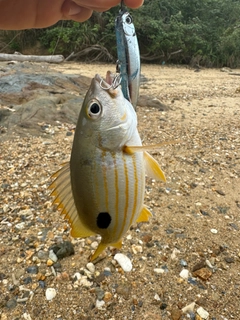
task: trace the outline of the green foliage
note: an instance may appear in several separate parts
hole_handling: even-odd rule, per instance
[[[232,0],[145,0],[144,4],[141,8],[131,11],[139,41],[140,51],[144,61],[152,61],[161,63],[165,62],[172,63],[199,63],[206,66],[219,66],[240,67],[240,0]],[[97,44],[107,49],[110,54],[116,58],[116,40],[114,27],[119,8],[115,7],[108,11],[103,13],[94,13],[92,17],[87,21],[83,23],[79,23],[71,21],[66,21],[60,22],[49,28],[41,30],[30,30],[22,32],[10,44],[11,49],[20,51],[24,46],[37,40],[51,53],[58,53],[67,56],[73,52],[79,52],[87,48]]]

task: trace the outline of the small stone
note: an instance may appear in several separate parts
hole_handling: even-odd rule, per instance
[[[48,259],[47,262],[47,266],[49,266],[49,267],[53,265],[55,263],[50,259]]]
[[[216,189],[218,190],[214,190],[220,195],[225,196],[225,194],[222,190]]]
[[[17,305],[17,301],[15,299],[11,299],[7,301],[6,306],[8,309],[14,309]]]
[[[49,255],[47,251],[39,250],[37,254],[38,258],[41,260],[47,260]]]
[[[96,291],[97,296],[97,300],[101,301],[101,299],[102,301],[105,295],[105,293],[100,287],[96,287],[95,291]]]
[[[50,250],[49,253],[49,260],[50,258],[53,262],[57,262],[58,258],[56,254],[55,254],[53,250]]]
[[[182,312],[185,313],[189,313],[194,311],[195,303],[196,302],[192,302],[192,303],[188,305],[183,308],[182,307]]]
[[[23,283],[26,284],[32,283],[32,278],[31,277],[27,277],[23,279]]]
[[[104,300],[98,301],[100,300],[96,300],[96,304],[95,305],[97,309],[101,309],[105,304],[105,301]]]
[[[234,263],[234,258],[232,257],[225,257],[224,259],[226,262],[230,264],[230,263]]]
[[[91,248],[95,250],[96,250],[98,246],[98,242],[97,241],[93,241],[91,244]]]
[[[121,253],[117,253],[114,257],[114,258],[125,272],[130,272],[132,269],[132,264],[129,258],[125,255]]]
[[[55,298],[56,294],[56,290],[53,288],[47,288],[45,294],[47,300],[50,301]]]
[[[207,319],[206,320],[209,318],[209,314],[206,310],[201,307],[200,306],[197,310],[197,314],[203,319]]]
[[[182,279],[186,279],[187,280],[189,276],[189,270],[184,268],[180,273],[181,274],[179,274]]]
[[[162,274],[166,271],[162,268],[154,268],[154,272],[158,274]]]
[[[105,302],[109,302],[112,298],[112,293],[111,293],[107,291],[108,292],[105,292],[104,296],[104,300]]]
[[[186,267],[187,267],[187,262],[185,260],[181,259],[180,262],[181,266]]]
[[[182,311],[178,309],[174,309],[170,311],[171,315],[171,320],[178,320],[180,319],[182,315]]]
[[[116,290],[117,294],[121,295],[122,296],[126,299],[129,299],[131,291],[131,287],[127,284],[120,284],[117,288]]]
[[[152,240],[152,235],[148,233],[146,235],[145,233],[142,237],[143,242],[148,243]]]
[[[86,266],[88,270],[92,273],[96,272],[95,271],[95,267],[94,264],[90,262],[89,264],[88,262]]]
[[[134,254],[141,253],[142,253],[143,250],[141,245],[137,245],[133,244],[132,246],[132,250]]]
[[[192,269],[192,272],[196,272],[195,271],[200,269],[206,266],[206,264],[205,260],[201,260],[201,261],[195,264]]]
[[[211,233],[216,234],[218,233],[218,230],[216,229],[211,229],[211,231],[210,229]]]
[[[26,268],[26,271],[31,274],[37,274],[39,270],[38,266],[30,266]]]
[[[212,272],[207,268],[202,268],[194,272],[194,276],[206,281],[207,280],[212,276]]]
[[[61,243],[53,246],[48,250],[53,250],[53,251],[56,255],[58,259],[64,259],[62,258],[67,257],[74,254],[75,253],[74,250],[73,244],[69,241],[64,241]]]

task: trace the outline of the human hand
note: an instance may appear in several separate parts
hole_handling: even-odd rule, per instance
[[[54,24],[60,20],[74,20],[79,22],[83,22],[91,17],[93,11],[103,12],[108,10],[112,7],[117,5],[122,1],[118,0],[45,0],[0,0],[0,29],[11,30],[16,30],[36,28],[44,28]],[[125,0],[124,3],[126,6],[134,9],[142,5],[144,0]]]

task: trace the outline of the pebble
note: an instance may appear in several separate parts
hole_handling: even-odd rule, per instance
[[[182,311],[178,309],[175,309],[171,310],[171,320],[179,320],[180,319],[182,315]]]
[[[91,248],[95,250],[96,250],[98,246],[98,242],[97,241],[93,241],[91,244]]]
[[[64,259],[62,258],[67,257],[74,254],[75,253],[74,250],[73,244],[69,241],[64,241],[61,243],[53,246],[48,250],[52,250],[56,255],[58,259]]]
[[[105,304],[105,301],[104,300],[98,301],[100,300],[96,300],[96,304],[95,305],[97,309],[101,309]]]
[[[162,268],[154,268],[154,272],[158,274],[162,274],[166,271]]]
[[[86,266],[88,270],[92,273],[96,272],[95,271],[95,267],[94,264],[90,262],[89,264],[88,262]]]
[[[6,306],[8,309],[12,309],[16,307],[17,305],[17,301],[15,299],[11,299],[7,301]]]
[[[118,294],[124,297],[126,300],[129,299],[131,291],[131,289],[130,285],[129,285],[125,283],[121,284],[117,287],[116,291],[117,293]]]
[[[209,314],[206,310],[201,307],[200,306],[197,310],[197,314],[203,319],[205,320],[206,319],[207,320],[209,318]]]
[[[202,268],[194,272],[194,276],[196,276],[203,280],[207,280],[212,276],[212,272],[207,268]]]
[[[38,266],[30,266],[26,268],[26,271],[31,274],[36,274],[40,271],[39,270]]]
[[[125,255],[121,253],[117,253],[114,257],[114,258],[125,272],[130,272],[132,269],[132,264],[129,258]]]
[[[189,313],[194,311],[195,306],[195,302],[192,302],[192,303],[182,308],[182,312],[185,313]]]
[[[56,254],[55,254],[53,250],[50,250],[49,253],[49,260],[50,258],[53,262],[57,262],[58,258]]]
[[[188,279],[189,275],[189,270],[184,268],[180,273],[181,274],[179,274],[182,279]]]
[[[47,260],[49,256],[49,253],[47,251],[39,250],[37,254],[37,257],[41,260]]]
[[[45,294],[47,300],[50,301],[55,298],[56,294],[56,290],[53,288],[47,288]]]
[[[132,246],[132,250],[134,254],[141,253],[143,252],[143,249],[141,245],[137,245],[133,244]]]
[[[181,259],[180,261],[180,265],[184,267],[187,267],[187,262],[185,260]]]
[[[216,229],[211,229],[211,231],[210,229],[211,233],[216,234],[218,233],[218,230]]]

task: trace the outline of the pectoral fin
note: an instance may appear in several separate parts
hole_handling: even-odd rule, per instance
[[[53,203],[58,204],[58,209],[60,209],[62,214],[68,221],[71,227],[71,235],[74,237],[86,237],[96,234],[88,229],[81,221],[76,207],[73,199],[71,183],[70,176],[70,167],[69,163],[65,163],[62,168],[52,175],[52,178],[56,178],[48,188],[52,190],[51,196],[55,197]]]
[[[151,177],[152,178],[157,180],[161,180],[165,182],[166,182],[166,180],[165,176],[160,167],[158,163],[149,153],[145,151],[144,154],[145,167],[147,176]]]
[[[142,222],[147,222],[152,215],[152,213],[148,210],[146,206],[144,206],[138,217],[136,221],[137,223]]]

